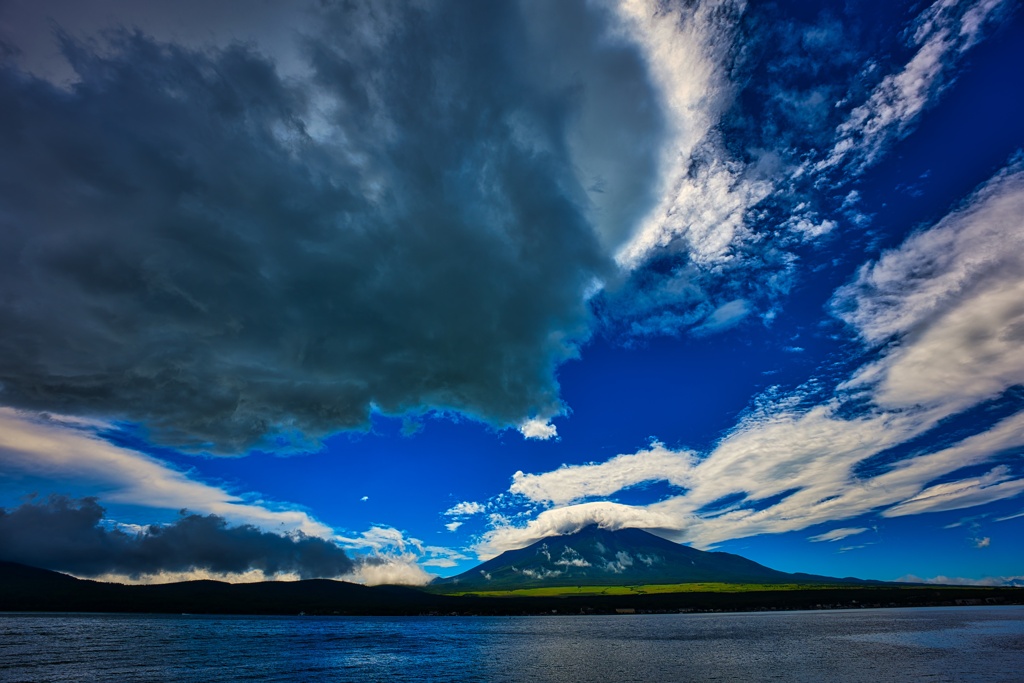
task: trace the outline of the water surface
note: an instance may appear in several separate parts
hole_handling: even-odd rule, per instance
[[[846,681],[1024,681],[1024,607],[1008,606],[769,613],[519,617],[257,617],[67,614],[0,614],[0,681],[220,682],[233,681]]]

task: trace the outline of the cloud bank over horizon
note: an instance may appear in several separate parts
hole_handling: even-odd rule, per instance
[[[0,508],[0,559],[85,576],[123,576],[136,580],[146,576],[188,575],[199,570],[214,575],[244,574],[255,570],[264,576],[292,575],[302,579],[343,576],[352,573],[355,564],[337,544],[296,532],[290,535],[267,532],[250,525],[231,526],[220,516],[185,513],[170,524],[126,529],[102,524],[105,510],[93,497],[75,500],[62,496],[51,496],[41,502],[29,501],[10,511]]]
[[[427,545],[392,528],[376,527],[355,538],[309,536],[299,531],[268,530],[252,524],[232,524],[217,514],[200,515],[182,509],[175,520],[162,524],[138,525],[111,520],[96,497],[73,498],[54,494],[43,499],[32,497],[10,511],[0,507],[0,561],[14,562],[98,580],[135,584],[149,584],[206,579],[237,583],[324,578],[349,581],[370,585],[425,585],[436,576],[423,567],[450,567],[465,556],[445,548]]]

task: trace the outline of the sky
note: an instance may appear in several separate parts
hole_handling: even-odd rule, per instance
[[[1024,584],[1024,30],[1024,13],[1013,0],[790,2],[630,0],[356,2],[10,0],[0,3],[0,557],[85,576],[140,583],[204,577],[236,581],[320,577],[415,584],[458,573],[502,552],[588,525],[640,528],[697,548],[733,552],[780,570],[873,579],[992,584]]]

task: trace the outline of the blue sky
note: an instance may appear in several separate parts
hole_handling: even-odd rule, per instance
[[[926,3],[560,2],[303,4],[185,3],[173,13],[158,4],[108,0],[89,5],[56,1],[0,7],[0,424],[0,531],[18,557],[82,574],[152,581],[203,575],[238,579],[334,572],[356,580],[421,582],[464,570],[497,553],[590,524],[643,528],[698,548],[732,551],[781,570],[870,578],[1009,583],[1024,581],[1024,350],[1024,39],[1024,15],[1008,0]],[[266,552],[230,558],[160,557],[145,565],[94,558],[181,524],[187,514],[215,520],[202,533],[261,532]],[[356,560],[315,566],[278,558],[280,534],[324,540]],[[39,542],[39,520],[65,530]]]

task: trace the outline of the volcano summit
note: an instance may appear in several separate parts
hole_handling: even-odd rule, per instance
[[[453,577],[435,580],[431,586],[456,587],[460,590],[504,590],[550,586],[599,585],[639,585],[697,583],[768,584],[862,584],[866,582],[853,578],[837,578],[800,573],[788,573],[772,569],[740,556],[723,552],[706,552],[672,542],[640,529],[606,530],[592,524],[573,534],[544,538],[524,548],[505,552],[473,569]]]

